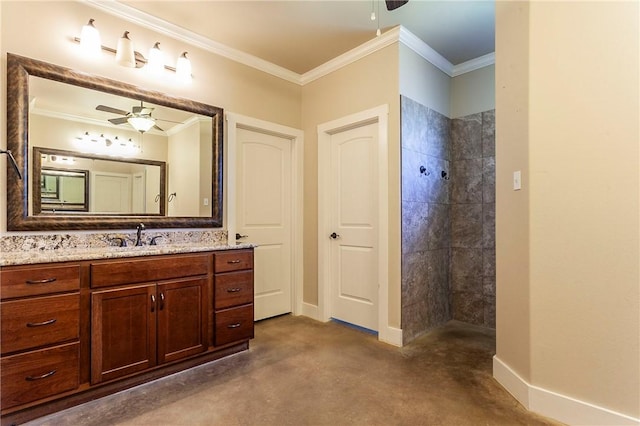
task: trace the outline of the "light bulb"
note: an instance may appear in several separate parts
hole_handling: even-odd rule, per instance
[[[135,68],[136,66],[134,50],[132,41],[128,37],[129,32],[125,31],[122,37],[118,41],[116,53],[116,63],[122,66]]]
[[[374,11],[373,12],[372,10],[371,15],[370,17],[371,21],[375,21],[376,19],[376,15]]]
[[[159,47],[160,42],[156,42],[149,52],[147,64],[146,66],[149,70],[151,72],[155,74],[159,74],[164,68],[164,56],[162,52]]]
[[[381,35],[381,31],[379,27],[376,32],[376,36],[380,36]]]
[[[90,19],[88,23],[82,27],[80,39],[80,45],[83,52],[87,57],[96,57],[100,53],[101,49],[101,42],[100,35],[98,31],[93,24],[94,19]]]
[[[176,66],[176,72],[178,80],[184,83],[190,82],[192,78],[192,68],[190,60],[186,56],[188,52],[183,52],[181,56],[178,58]]]

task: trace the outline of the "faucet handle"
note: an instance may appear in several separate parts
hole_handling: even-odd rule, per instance
[[[127,242],[126,238],[120,237],[114,237],[112,240],[116,242],[118,242],[118,246],[121,247],[127,247]]]
[[[155,236],[153,237],[152,237],[149,244],[152,245],[157,245],[157,239],[161,239],[163,237],[161,236]]]

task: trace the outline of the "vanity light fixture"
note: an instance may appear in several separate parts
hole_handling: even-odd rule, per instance
[[[181,56],[178,59],[176,67],[176,73],[179,80],[184,83],[190,82],[192,77],[192,67],[191,62],[186,56],[188,52],[183,52]]]
[[[122,37],[118,41],[116,52],[116,63],[119,65],[132,68],[136,68],[136,62],[134,50],[132,41],[128,36],[130,32],[125,31]]]
[[[149,52],[149,55],[146,67],[148,68],[151,73],[157,74],[161,72],[164,68],[164,57],[163,53],[159,47],[160,43],[156,42]]]
[[[86,56],[95,57],[100,53],[101,49],[101,41],[99,32],[94,25],[94,19],[90,19],[87,24],[82,27],[81,36],[81,47]]]
[[[159,42],[156,42],[149,52],[149,59],[147,59],[140,53],[134,50],[133,42],[129,36],[131,32],[125,31],[123,35],[118,41],[116,49],[106,46],[101,45],[99,32],[94,25],[95,19],[90,19],[88,24],[83,26],[80,38],[74,36],[73,40],[82,46],[82,50],[87,57],[93,57],[98,51],[102,50],[115,54],[117,64],[122,66],[134,68],[147,68],[154,73],[160,72],[163,68],[170,71],[175,72],[178,80],[183,83],[192,81],[192,68],[190,60],[186,56],[187,52],[183,52],[177,61],[176,67],[169,66],[164,64],[164,54],[159,48]]]
[[[86,131],[82,136],[76,138],[79,150],[85,152],[115,156],[122,156],[133,155],[141,152],[141,147],[130,139],[126,140],[114,135],[113,140],[106,137],[102,134],[98,137],[93,137]]]

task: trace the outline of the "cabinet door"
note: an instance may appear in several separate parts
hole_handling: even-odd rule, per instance
[[[150,284],[93,292],[91,297],[92,305],[92,313],[91,334],[92,338],[91,369],[91,383],[98,383],[123,376],[152,367],[156,364],[156,311],[158,304],[156,297],[155,284]]]
[[[207,329],[206,307],[208,278],[199,278],[174,281],[158,285],[158,363],[168,362],[176,360],[205,351],[207,346]]]

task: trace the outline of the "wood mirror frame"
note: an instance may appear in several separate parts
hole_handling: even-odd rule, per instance
[[[222,183],[223,109],[193,101],[169,96],[163,93],[141,89],[135,86],[101,77],[91,75],[48,63],[8,53],[7,58],[7,147],[13,154],[24,179],[20,180],[14,170],[7,166],[7,231],[39,231],[125,229],[135,228],[138,223],[143,222],[147,228],[209,228],[222,226]],[[66,215],[61,213],[29,215],[30,179],[28,163],[30,145],[28,132],[29,126],[29,76],[35,76],[90,89],[96,90],[207,116],[212,118],[212,180],[211,217],[166,217],[138,215]]]

